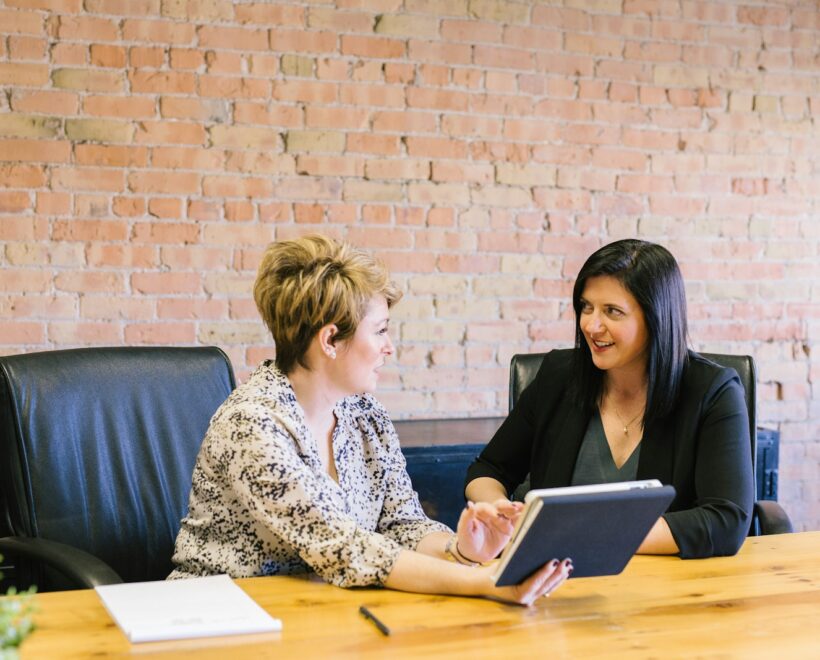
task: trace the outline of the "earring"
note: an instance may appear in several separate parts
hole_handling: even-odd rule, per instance
[[[336,357],[336,353],[335,349],[331,348],[330,347],[327,351],[327,355],[332,359],[335,359]]]

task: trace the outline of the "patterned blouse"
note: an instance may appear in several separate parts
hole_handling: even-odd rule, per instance
[[[188,515],[182,520],[173,558],[176,568],[168,579],[223,573],[236,577],[300,573],[313,570],[325,580],[342,587],[383,584],[402,549],[414,549],[423,537],[435,531],[449,531],[447,527],[426,517],[413,490],[394,428],[383,406],[370,395],[351,396],[339,401],[334,410],[337,421],[332,441],[339,482],[334,481],[324,469],[293,390],[286,376],[267,360],[219,408],[212,419],[194,466]]]

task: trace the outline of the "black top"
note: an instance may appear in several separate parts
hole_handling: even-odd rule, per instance
[[[735,370],[721,367],[690,351],[682,380],[679,400],[671,414],[652,423],[644,430],[636,479],[655,478],[676,488],[676,496],[664,516],[684,559],[735,554],[746,537],[751,521],[754,486],[748,416],[742,386]],[[530,488],[569,486],[579,450],[591,416],[568,395],[573,353],[571,349],[552,351],[546,355],[535,379],[523,392],[515,407],[480,455],[468,470],[466,483],[478,477],[491,477],[501,482],[509,494],[530,474]]]

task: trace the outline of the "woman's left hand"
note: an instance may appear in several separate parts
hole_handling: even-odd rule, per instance
[[[522,503],[501,499],[493,503],[481,502],[477,503],[469,502],[459,518],[457,529],[457,551],[466,559],[481,563],[488,561],[496,557],[507,544],[513,532],[515,523],[523,508]]]

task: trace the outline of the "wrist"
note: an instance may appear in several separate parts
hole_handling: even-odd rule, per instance
[[[458,548],[458,538],[457,534],[452,534],[446,543],[444,551],[445,557],[449,560],[465,566],[475,567],[480,565],[480,562],[473,561],[462,554]]]

